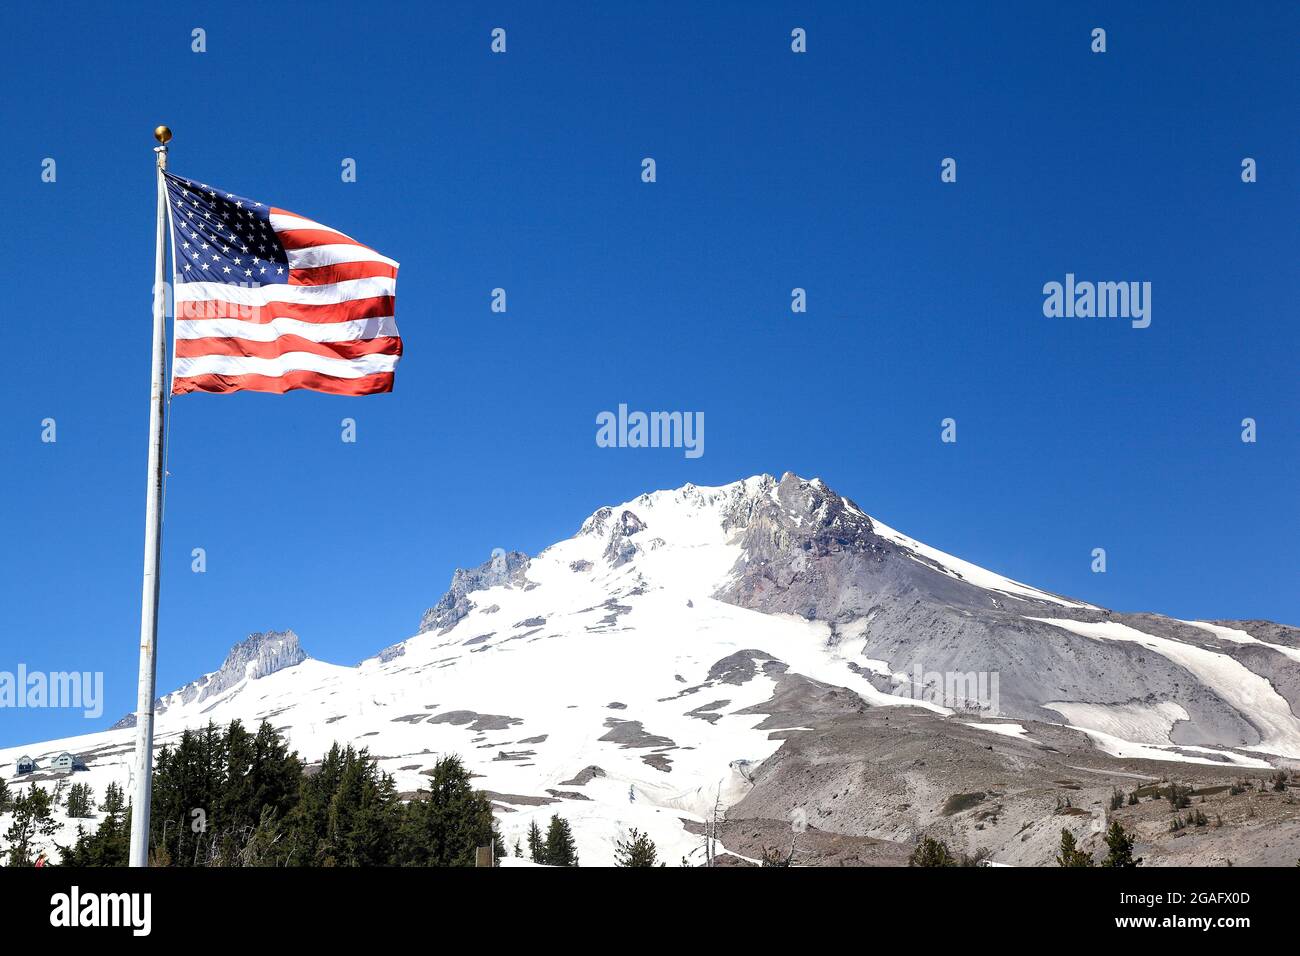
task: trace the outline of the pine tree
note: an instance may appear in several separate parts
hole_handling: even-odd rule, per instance
[[[111,782],[106,786],[104,799],[99,808],[101,812],[111,815],[120,813],[125,810],[125,801],[122,787],[115,782]]]
[[[470,774],[457,756],[447,756],[438,761],[431,772],[429,790],[420,792],[407,806],[402,826],[402,864],[419,866],[475,866],[477,847],[493,846],[499,851],[503,850],[492,814],[491,803],[482,792],[472,787]]]
[[[78,783],[72,785],[67,795],[67,817],[72,818],[87,818],[93,816],[93,791],[88,784]]]
[[[290,753],[282,737],[264,721],[254,737],[236,720],[223,730],[210,722],[204,730],[183,732],[180,741],[159,751],[153,777],[150,847],[157,865],[236,865],[255,831],[262,825],[263,810],[269,808],[278,822],[285,819],[298,801],[303,769],[296,753]],[[121,807],[121,789],[110,786],[104,805]],[[277,840],[281,853],[285,844]]]
[[[166,859],[177,865],[190,866],[208,862],[213,854],[213,841],[221,826],[218,802],[224,775],[223,736],[213,722],[201,731],[184,730],[177,744],[163,747],[157,756],[153,778],[149,845],[159,860]]]
[[[1090,867],[1094,865],[1091,855],[1077,848],[1075,836],[1067,829],[1063,828],[1061,832],[1060,853],[1056,858],[1057,864],[1062,867]]]
[[[263,806],[258,825],[252,828],[243,844],[238,849],[233,862],[237,865],[245,867],[261,867],[276,866],[282,858],[283,852],[279,845],[284,835],[284,829],[271,806]]]
[[[85,830],[84,825],[78,824],[76,832],[76,838],[72,846],[65,846],[56,842],[55,845],[59,852],[60,861],[63,866],[76,867],[85,867],[93,865],[88,858],[89,854],[86,849],[90,836]]]
[[[9,847],[7,865],[13,867],[30,866],[34,864],[37,851],[50,841],[58,827],[52,817],[53,802],[49,792],[33,783],[26,794],[21,794],[13,800],[12,821],[5,834]]]
[[[526,839],[530,861],[540,864],[546,864],[545,845],[541,832],[535,819],[530,824]]]
[[[577,867],[579,863],[571,828],[568,821],[558,815],[553,815],[548,828],[545,845],[545,861],[549,866],[566,867]]]
[[[386,865],[391,861],[396,851],[401,810],[392,778],[378,770],[376,763],[365,748],[356,753],[348,746],[338,785],[329,803],[326,835],[327,853],[338,866]]]
[[[315,772],[305,776],[298,801],[289,816],[285,841],[285,864],[295,867],[333,865],[332,860],[327,860],[326,838],[329,821],[329,807],[340,780],[345,760],[345,751],[335,742],[323,758]]]
[[[949,867],[954,866],[955,862],[946,843],[924,836],[909,858],[908,865],[912,867]]]
[[[0,814],[7,813],[12,808],[13,798],[13,794],[4,779],[0,777]]]
[[[615,847],[615,856],[616,866],[623,867],[654,867],[658,865],[657,858],[657,848],[647,834],[641,833],[637,828],[632,828],[627,839],[617,841]]]
[[[502,859],[507,856],[505,844],[502,836],[494,822],[492,828],[493,866],[500,866]]]
[[[1105,838],[1109,851],[1102,863],[1102,867],[1121,868],[1136,867],[1141,861],[1133,858],[1132,851],[1134,842],[1132,836],[1127,833],[1118,821],[1112,821]]]
[[[129,850],[130,812],[122,808],[121,788],[110,783],[104,805],[110,808],[94,833],[88,833],[83,826],[78,825],[76,841],[71,849],[60,847],[62,861],[68,866],[119,867],[127,865]],[[116,788],[116,800],[110,793]]]

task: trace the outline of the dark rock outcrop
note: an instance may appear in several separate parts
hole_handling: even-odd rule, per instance
[[[467,615],[474,605],[468,596],[473,592],[500,585],[513,586],[523,583],[530,558],[522,552],[511,551],[498,554],[488,561],[474,568],[466,569],[457,568],[453,574],[450,587],[435,606],[425,611],[419,624],[419,633],[435,630],[441,631],[452,627]]]
[[[169,706],[180,706],[196,701],[200,702],[222,694],[246,680],[256,680],[306,661],[310,656],[301,648],[298,636],[291,630],[254,633],[231,648],[221,668],[198,679],[156,700],[154,707],[156,715],[165,712]],[[134,714],[128,714],[115,723],[110,730],[135,726],[136,718]]]

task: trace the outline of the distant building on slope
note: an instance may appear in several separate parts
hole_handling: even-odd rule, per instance
[[[68,752],[62,752],[51,762],[51,769],[57,772],[66,772],[70,773],[79,770],[84,770],[88,769],[84,762],[75,756]]]
[[[29,756],[24,755],[19,758],[16,764],[16,775],[22,775],[29,774],[35,771],[37,767],[35,760]]]

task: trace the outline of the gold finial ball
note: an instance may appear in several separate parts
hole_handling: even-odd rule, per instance
[[[172,132],[168,126],[160,125],[155,128],[154,133],[155,138],[160,144],[167,144],[172,137]]]

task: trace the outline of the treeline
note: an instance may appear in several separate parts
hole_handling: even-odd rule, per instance
[[[210,723],[204,730],[183,732],[180,741],[159,751],[153,778],[150,847],[152,866],[474,866],[477,847],[493,845],[498,860],[506,853],[487,798],[471,785],[471,776],[457,756],[441,758],[430,772],[429,787],[403,801],[391,776],[381,771],[367,750],[335,744],[318,766],[307,767],[267,722],[252,735],[236,720],[223,730]],[[119,788],[103,808],[106,816],[93,833],[79,826],[73,846],[58,848],[65,866],[118,866],[127,863],[130,817]],[[40,830],[39,811],[29,828]]]
[[[457,756],[443,757],[428,772],[428,788],[404,796],[367,750],[335,743],[319,765],[306,765],[274,728],[264,721],[254,735],[236,720],[223,729],[210,722],[204,730],[188,730],[158,752],[152,782],[149,848],[151,866],[281,867],[475,866],[479,847],[491,846],[498,862],[507,855],[487,797],[472,786],[471,775]],[[3,859],[8,866],[32,866],[43,852],[55,847],[62,866],[115,867],[128,865],[131,810],[120,785],[111,782],[97,807],[90,785],[63,780],[48,790],[35,783],[16,793],[0,778],[0,813],[14,813],[5,835]],[[571,824],[555,814],[544,832],[534,820],[522,845],[516,840],[512,855],[548,866],[577,867],[579,860]],[[615,846],[616,865],[626,867],[662,866],[649,836],[635,829]],[[70,846],[55,843],[57,809],[70,818],[90,818],[97,810],[103,815],[97,827],[79,824]]]
[[[1099,864],[1095,862],[1091,854],[1079,847],[1073,834],[1066,828],[1061,829],[1060,853],[1055,859],[1058,866],[1075,868],[1079,867],[1130,868],[1140,865],[1143,859],[1133,857],[1134,837],[1117,821],[1112,821],[1105,835],[1107,852]],[[973,854],[954,855],[945,842],[924,835],[910,855],[908,865],[912,867],[972,867],[985,865],[991,858],[988,850],[982,847]]]

